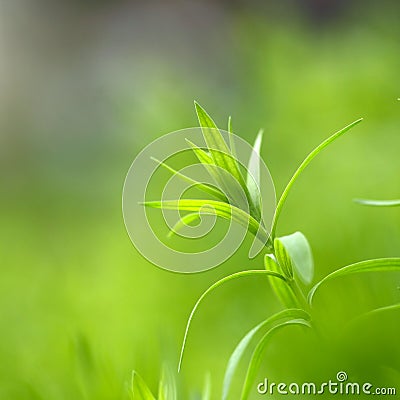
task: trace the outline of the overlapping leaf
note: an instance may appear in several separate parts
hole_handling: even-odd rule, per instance
[[[293,268],[303,283],[308,284],[312,281],[314,273],[314,265],[311,247],[306,237],[300,232],[295,232],[295,233],[275,239],[274,246],[277,258],[279,262],[287,266],[288,269]]]
[[[241,400],[247,400],[251,391],[259,369],[262,359],[264,353],[267,346],[275,333],[284,328],[291,325],[298,325],[307,327],[311,327],[309,321],[299,318],[301,319],[293,319],[283,323],[279,324],[268,330],[259,342],[257,346],[252,355],[251,360],[248,367],[246,376],[241,396]]]
[[[287,309],[275,314],[258,324],[245,335],[238,344],[229,359],[224,377],[222,399],[223,400],[227,399],[234,375],[243,356],[255,336],[264,330],[268,331],[275,326],[294,319],[301,319],[308,320],[309,316],[306,312],[300,309]]]
[[[182,199],[180,200],[150,201],[142,203],[144,205],[151,208],[155,208],[167,210],[174,210],[185,211],[208,214],[214,214],[222,218],[235,221],[247,229],[263,243],[267,242],[268,238],[268,234],[258,221],[257,221],[244,211],[234,206],[227,203],[212,200],[190,199]]]
[[[155,400],[155,398],[148,387],[144,381],[136,371],[134,371],[132,377],[132,390],[133,400]]]

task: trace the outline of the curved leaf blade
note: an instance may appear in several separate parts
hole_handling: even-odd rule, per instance
[[[264,275],[274,277],[281,280],[285,281],[287,279],[282,275],[273,271],[263,270],[247,270],[243,271],[229,275],[216,282],[207,289],[200,297],[195,304],[189,316],[185,331],[179,360],[178,371],[179,372],[181,368],[183,359],[184,352],[186,345],[188,333],[195,313],[206,297],[217,288],[222,285],[232,280],[235,280],[244,277],[259,275]]]
[[[174,234],[178,235],[180,230],[187,225],[191,224],[192,223],[197,220],[201,220],[201,216],[199,213],[195,212],[194,213],[190,213],[180,218],[170,230],[167,235],[168,238],[171,238]],[[203,215],[206,212],[202,212]],[[212,213],[213,216],[216,213]]]
[[[203,133],[203,136],[215,165],[221,168],[227,172],[237,181],[244,192],[249,203],[252,215],[257,218],[256,214],[253,215],[253,211],[255,211],[255,207],[252,201],[247,187],[238,165],[237,161],[231,152],[221,133],[212,119],[202,107],[195,101],[195,108],[199,123]],[[233,200],[241,199],[241,193],[238,193],[238,188],[230,187],[233,185],[228,185],[228,192]],[[220,181],[224,182],[226,180],[226,176],[220,176]]]
[[[146,384],[139,374],[135,371],[133,371],[132,378],[132,385],[131,389],[132,389],[133,400],[155,400],[155,398]]]
[[[372,317],[392,311],[399,311],[400,309],[400,303],[396,303],[386,306],[377,308],[369,311],[360,315],[355,318],[350,322],[349,326],[353,326]]]
[[[161,378],[159,386],[158,399],[156,400],[177,400],[177,396],[176,385],[174,377],[171,370],[164,365],[163,370],[162,368]]]
[[[380,259],[375,259],[363,261],[346,266],[335,271],[328,275],[316,284],[310,291],[308,295],[308,301],[311,306],[312,304],[313,298],[316,292],[320,287],[320,286],[333,279],[340,277],[345,276],[356,273],[367,272],[393,271],[400,270],[400,258],[384,258]]]
[[[257,325],[246,334],[240,341],[231,355],[227,365],[223,383],[223,387],[222,400],[226,400],[227,399],[234,375],[241,360],[244,354],[252,340],[259,332],[265,328],[271,329],[276,324],[280,324],[295,319],[300,319],[309,320],[309,315],[304,310],[298,309],[288,309],[277,313],[268,318]]]
[[[211,380],[210,375],[211,374],[207,373],[205,379],[201,400],[211,400]]]
[[[304,170],[317,155],[325,148],[345,133],[358,124],[362,121],[362,117],[335,133],[324,141],[311,152],[307,156],[295,172],[285,188],[278,202],[275,213],[273,221],[271,233],[272,237],[276,236],[275,235],[277,223],[288,195],[292,187],[298,178]]]
[[[251,198],[254,205],[256,209],[259,214],[259,218],[261,218],[261,204],[260,181],[260,153],[263,134],[263,130],[260,130],[258,133],[254,143],[252,153],[251,153],[247,169],[247,175],[246,184]]]
[[[205,183],[199,182],[187,176],[176,170],[165,163],[153,157],[150,158],[170,172],[178,177],[182,180],[199,189],[206,193],[211,195],[215,197],[224,202],[227,202],[227,198],[222,191],[212,185]]]
[[[245,380],[242,391],[241,400],[247,400],[249,396],[252,386],[256,378],[257,373],[262,360],[263,354],[266,348],[274,334],[285,327],[292,325],[300,325],[308,327],[311,327],[310,323],[306,320],[300,319],[294,319],[275,326],[268,331],[259,342],[256,348],[253,353],[247,372]]]
[[[218,201],[213,200],[191,199],[180,199],[182,200],[149,201],[141,203],[143,205],[147,207],[160,209],[171,210],[189,211],[208,214],[213,213],[222,218],[235,221],[242,226],[247,229],[263,243],[267,244],[269,236],[268,234],[258,221],[244,211],[232,205]]]
[[[298,231],[290,235],[279,237],[281,238],[275,239],[282,244],[286,250],[291,260],[291,264],[297,274],[304,284],[310,284],[314,276],[314,262],[311,247],[305,235]]]
[[[354,199],[353,201],[356,203],[367,206],[384,207],[395,207],[400,206],[400,199],[386,200],[363,199],[359,198],[361,199]]]

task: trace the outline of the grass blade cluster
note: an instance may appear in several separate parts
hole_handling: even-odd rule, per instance
[[[270,330],[272,327],[294,319],[302,319],[306,320],[309,319],[309,315],[304,311],[300,309],[288,309],[277,313],[268,318],[257,325],[252,329],[243,337],[234,350],[228,362],[224,378],[222,396],[222,400],[227,400],[227,399],[234,375],[243,356],[255,336],[265,329]]]

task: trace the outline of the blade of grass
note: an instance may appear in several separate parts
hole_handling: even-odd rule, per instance
[[[211,195],[215,197],[224,202],[228,202],[226,196],[218,189],[212,185],[206,183],[202,183],[195,180],[185,175],[171,167],[165,163],[153,157],[150,158],[173,174],[177,176],[184,181],[192,185],[206,193]]]
[[[136,371],[133,371],[132,378],[132,390],[133,400],[155,400],[155,399],[150,390],[144,381]]]
[[[186,215],[180,218],[178,222],[171,228],[167,235],[168,239],[174,235],[178,235],[179,231],[185,226],[188,225],[197,220],[200,220],[201,218],[200,214],[198,212],[194,212]],[[210,215],[215,215],[215,213],[210,213]],[[204,212],[202,212],[202,214],[207,214]]]
[[[217,288],[222,285],[230,281],[250,276],[263,275],[274,277],[281,280],[285,281],[287,279],[282,275],[273,271],[261,270],[246,270],[229,275],[216,282],[207,289],[200,297],[195,304],[189,316],[185,331],[180,355],[178,369],[178,373],[181,369],[182,363],[187,340],[188,333],[190,328],[193,317],[199,306],[207,296]]]
[[[354,199],[353,201],[356,203],[367,206],[386,207],[393,207],[400,206],[400,199],[386,200],[382,200],[362,199]]]
[[[210,375],[208,372],[205,377],[205,380],[203,389],[202,398],[201,400],[211,400],[211,380]]]
[[[252,153],[251,153],[247,169],[247,175],[246,184],[253,203],[256,209],[259,214],[257,219],[261,219],[261,204],[260,181],[260,153],[263,134],[263,130],[260,130],[258,133],[254,143]]]
[[[309,164],[322,150],[333,142],[356,125],[362,121],[362,118],[357,120],[335,133],[324,141],[311,152],[304,160],[295,172],[285,188],[278,202],[273,220],[271,234],[272,238],[274,238],[278,221],[287,197],[292,187],[298,178],[304,170]]]
[[[160,383],[159,384],[158,400],[177,400],[177,396],[175,380],[171,370],[164,365],[162,370]]]
[[[293,325],[299,325],[309,327],[311,327],[310,323],[306,320],[300,319],[295,319],[282,323],[270,329],[263,337],[259,342],[257,346],[252,355],[251,361],[250,361],[242,391],[241,400],[247,400],[252,389],[252,386],[256,378],[257,373],[262,360],[263,354],[272,337],[280,330],[288,326]]]
[[[200,162],[201,163],[207,165],[207,164],[211,165],[215,163],[214,162],[212,158],[206,151],[199,147],[188,139],[185,139],[186,141],[191,147],[196,156]]]
[[[232,155],[235,159],[237,159],[236,154],[236,149],[234,140],[234,136],[232,128],[232,120],[231,116],[229,116],[228,121],[228,125],[229,141],[229,145],[230,151]]]
[[[183,211],[202,212],[208,213],[212,212],[222,218],[235,221],[247,229],[263,243],[268,243],[268,235],[264,228],[251,216],[244,211],[232,205],[218,201],[211,200],[191,199],[180,199],[182,200],[151,201],[139,203],[147,207],[162,209],[166,209]]]
[[[400,303],[390,305],[374,309],[354,318],[350,323],[349,325],[352,326],[357,324],[373,316],[388,312],[389,311],[399,311],[400,309]]]
[[[200,127],[202,128],[204,138],[215,164],[220,167],[230,172],[242,186],[244,190],[245,184],[235,159],[233,158],[227,145],[219,130],[214,122],[204,109],[195,101],[195,107]]]
[[[222,400],[226,400],[228,396],[234,374],[244,354],[253,338],[261,331],[265,328],[271,329],[276,324],[280,324],[289,320],[298,319],[302,319],[306,320],[309,319],[309,315],[304,310],[298,309],[288,309],[277,313],[268,318],[257,325],[246,334],[240,341],[234,350],[228,362],[223,383],[223,387]]]
[[[400,270],[400,258],[382,258],[380,259],[375,259],[363,261],[346,266],[335,271],[328,275],[316,284],[310,291],[308,295],[308,301],[311,306],[313,299],[315,292],[319,289],[321,285],[326,283],[335,278],[345,276],[356,273],[367,272],[390,271]]]
[[[205,141],[212,157],[215,165],[228,172],[240,185],[245,194],[250,206],[251,214],[255,208],[255,207],[252,201],[247,187],[236,160],[232,155],[221,133],[212,119],[202,107],[195,101],[195,107],[200,127],[201,127]],[[227,187],[228,191],[231,195],[232,199],[240,198],[240,194],[236,193],[238,188]],[[224,176],[220,176],[221,181],[225,181]],[[218,169],[215,172],[220,173]]]
[[[229,201],[236,204],[236,196],[238,196],[237,190],[232,193],[231,189],[224,178],[227,178],[220,169],[214,162],[213,158],[204,150],[192,142],[190,140],[186,139],[187,142],[191,147],[197,158],[207,171],[214,180],[223,193],[229,196]]]

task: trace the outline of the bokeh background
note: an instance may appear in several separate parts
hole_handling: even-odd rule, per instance
[[[273,175],[278,194],[308,151],[333,132],[362,116],[365,121],[318,157],[301,178],[290,195],[278,229],[280,235],[302,230],[312,243],[316,264],[316,280],[338,267],[367,258],[399,255],[400,218],[399,209],[373,209],[354,205],[353,197],[392,198],[399,197],[400,93],[399,81],[400,61],[400,3],[395,1],[211,1],[85,1],[5,0],[0,2],[0,216],[0,399],[127,399],[131,370],[137,369],[155,392],[162,363],[176,367],[180,343],[191,307],[204,289],[227,274],[249,268],[262,268],[262,259],[247,260],[247,241],[232,258],[215,270],[193,275],[179,275],[156,268],[138,254],[125,232],[121,209],[121,194],[125,175],[136,154],[150,141],[170,131],[197,125],[192,102],[196,98],[224,128],[228,115],[232,115],[236,133],[252,142],[259,128],[266,129],[262,153]],[[344,331],[345,323],[359,312],[399,301],[399,276],[391,273],[339,280],[320,292],[317,308],[326,331],[322,341],[295,329],[279,336],[268,351],[260,376],[283,381],[328,380],[344,369],[353,378],[384,385],[400,384],[399,313],[393,310],[380,319]],[[279,308],[264,279],[250,278],[223,287],[207,300],[194,321],[180,382],[184,400],[201,389],[206,373],[210,373],[214,400],[219,398],[224,368],[232,348],[246,331]],[[239,387],[244,369],[235,381]]]

